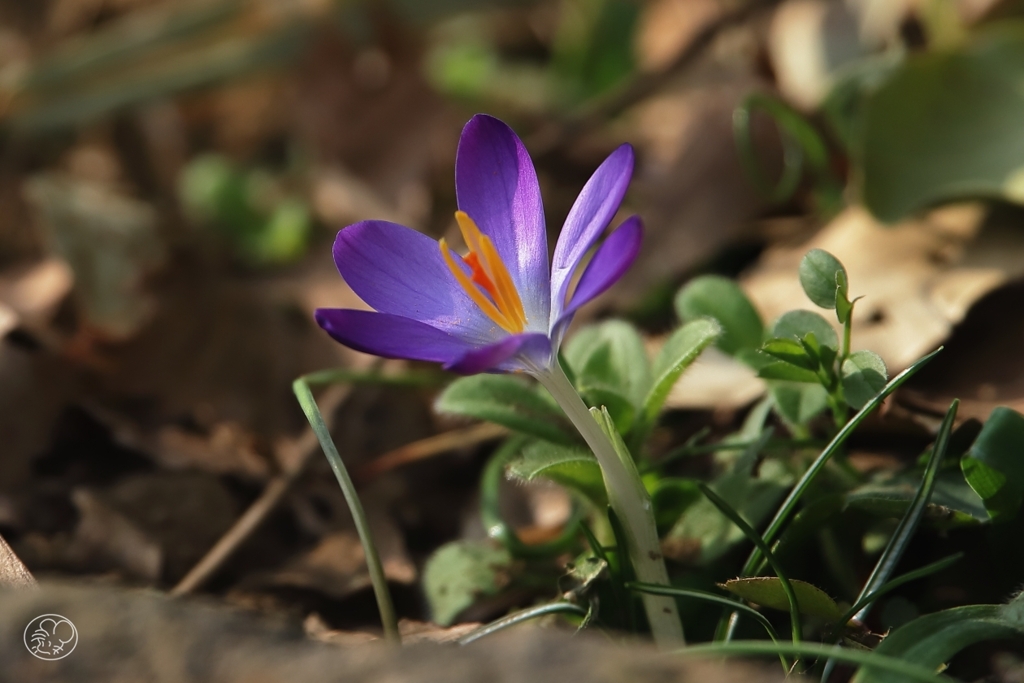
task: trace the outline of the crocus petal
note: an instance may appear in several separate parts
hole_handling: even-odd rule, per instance
[[[481,344],[489,343],[503,337],[505,333],[486,317],[457,283],[442,257],[438,242],[423,234],[406,227],[385,221],[371,220],[354,224],[339,232],[334,245],[334,257],[339,272],[356,294],[371,307],[380,312],[412,319]]]
[[[472,343],[424,323],[396,315],[366,311],[346,309],[321,309],[316,310],[314,317],[319,325],[337,341],[358,351],[383,357],[449,363],[458,358],[474,347]]]
[[[543,209],[538,182],[532,161],[522,142],[506,124],[490,116],[476,115],[464,127],[458,148],[456,162],[456,184],[458,207],[474,220],[482,232],[490,237],[505,264],[522,299],[530,329],[544,329],[549,321],[548,256]]]
[[[510,336],[500,342],[470,351],[446,365],[445,370],[467,375],[494,370],[510,371],[530,369],[530,365],[541,368],[551,362],[551,345],[547,335],[538,333],[525,333]],[[522,362],[524,357],[529,359],[529,363]]]
[[[605,229],[618,209],[625,194],[632,173],[634,158],[632,147],[626,143],[614,151],[592,175],[577,198],[567,217],[555,247],[551,275],[551,319],[556,320],[561,317],[567,292],[572,276],[583,257]]]
[[[557,347],[575,312],[581,307],[609,289],[629,268],[639,253],[642,242],[643,232],[642,222],[638,216],[631,216],[602,243],[588,264],[575,289],[569,303],[565,308],[553,327],[552,338]]]

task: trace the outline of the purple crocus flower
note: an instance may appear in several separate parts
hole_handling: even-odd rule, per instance
[[[338,271],[357,295],[376,311],[318,308],[314,318],[335,340],[354,349],[384,357],[440,362],[446,369],[465,374],[493,371],[526,371],[536,375],[551,367],[564,332],[576,311],[616,282],[636,258],[642,238],[642,224],[636,215],[626,220],[599,247],[570,295],[571,280],[588,250],[596,243],[618,209],[633,171],[633,150],[623,144],[606,159],[587,182],[568,215],[556,245],[550,271],[543,209],[534,166],[520,138],[501,120],[477,114],[464,126],[456,158],[457,221],[469,251],[465,256],[415,230],[385,221],[367,220],[340,230],[333,251]]]

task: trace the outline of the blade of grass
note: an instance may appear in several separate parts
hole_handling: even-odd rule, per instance
[[[760,612],[746,605],[728,597],[704,591],[636,582],[629,582],[624,585],[631,590],[653,594],[700,600],[724,605],[732,609],[739,610],[757,620],[765,629],[770,639],[774,642],[778,642],[778,636],[768,619]]]
[[[913,500],[901,520],[855,602],[861,608],[853,613],[857,619],[863,621],[875,603],[880,588],[884,587],[889,578],[902,558],[923,516],[935,486],[937,473],[946,454],[959,403],[959,399],[954,399],[951,404],[940,427],[920,484]],[[830,658],[825,665],[821,680],[826,683],[835,664],[834,660]],[[841,630],[848,621],[847,616],[837,624]]]
[[[844,625],[868,604],[904,584],[941,571],[963,558],[964,553],[960,552],[902,575],[886,583],[870,593],[864,595],[845,613],[840,621],[840,625]]]
[[[620,571],[616,571],[610,561],[606,550],[586,523],[582,521],[579,526],[595,555],[607,565],[610,579],[613,599],[620,615],[624,617],[628,614],[629,607],[624,586],[625,582]]]
[[[525,609],[506,616],[488,624],[484,625],[464,636],[457,641],[459,645],[466,645],[484,637],[526,621],[551,614],[564,613],[575,614],[586,618],[590,612],[577,605],[566,602],[556,602]]]
[[[676,651],[678,655],[694,657],[778,655],[785,654],[800,656],[829,657],[854,664],[865,665],[891,672],[921,683],[949,683],[949,679],[942,676],[927,668],[889,656],[831,645],[803,642],[798,644],[788,643],[771,643],[763,641],[734,641],[726,643],[710,643],[690,646]]]
[[[367,566],[386,638],[390,642],[400,645],[401,639],[398,629],[397,620],[381,561],[369,527],[368,521],[352,480],[332,439],[305,377],[301,377],[293,382],[293,391],[310,425],[317,437],[340,486],[352,515],[364,552]]]
[[[867,417],[887,397],[941,351],[942,347],[922,358],[892,379],[875,398],[870,401],[841,429],[799,480],[784,501],[763,535],[767,545],[774,541],[789,518],[794,513],[797,504],[824,465],[836,454],[849,436]],[[741,577],[751,576],[755,572],[763,558],[761,549],[756,547],[746,562]]]
[[[783,590],[789,602],[793,643],[799,643],[802,639],[802,625],[797,598],[791,583],[762,537],[751,527],[733,507],[704,483],[700,483],[699,487],[702,492],[720,511],[734,523],[755,546],[759,548],[779,578]]]
[[[886,583],[905,552],[923,516],[935,486],[937,473],[946,453],[960,400],[954,399],[949,408],[939,431],[921,483],[911,504],[896,529],[857,600],[858,603]],[[863,620],[873,605],[869,602],[856,613],[856,618]]]
[[[798,481],[782,504],[763,535],[764,542],[769,545],[774,542],[785,524],[795,511],[798,503],[822,468],[839,450],[852,433],[882,401],[943,350],[941,346],[931,353],[923,357],[889,381],[879,394],[870,401],[847,422]],[[748,577],[756,574],[761,568],[764,556],[761,548],[755,547],[748,558],[739,577]],[[718,625],[715,641],[730,640],[735,622],[734,615],[727,615]]]

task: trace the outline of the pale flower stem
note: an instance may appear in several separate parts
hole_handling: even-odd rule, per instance
[[[584,403],[556,361],[551,368],[535,369],[534,374],[538,380],[549,392],[573,423],[595,455],[602,471],[610,505],[623,526],[631,560],[638,580],[645,583],[669,586],[668,577],[656,529],[650,497],[644,487],[634,463],[628,454],[620,458],[615,447]],[[684,644],[682,626],[674,598],[643,593],[642,599],[655,643],[662,649],[676,648]]]

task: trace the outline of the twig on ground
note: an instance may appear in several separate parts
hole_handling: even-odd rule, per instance
[[[288,464],[282,473],[271,479],[261,495],[206,554],[169,593],[174,596],[184,595],[197,589],[209,579],[276,507],[293,484],[305,470],[307,465],[321,450],[316,435],[308,427],[301,436],[281,447],[278,460]],[[353,390],[351,385],[340,385],[327,388],[320,400],[324,415],[328,421]]]

